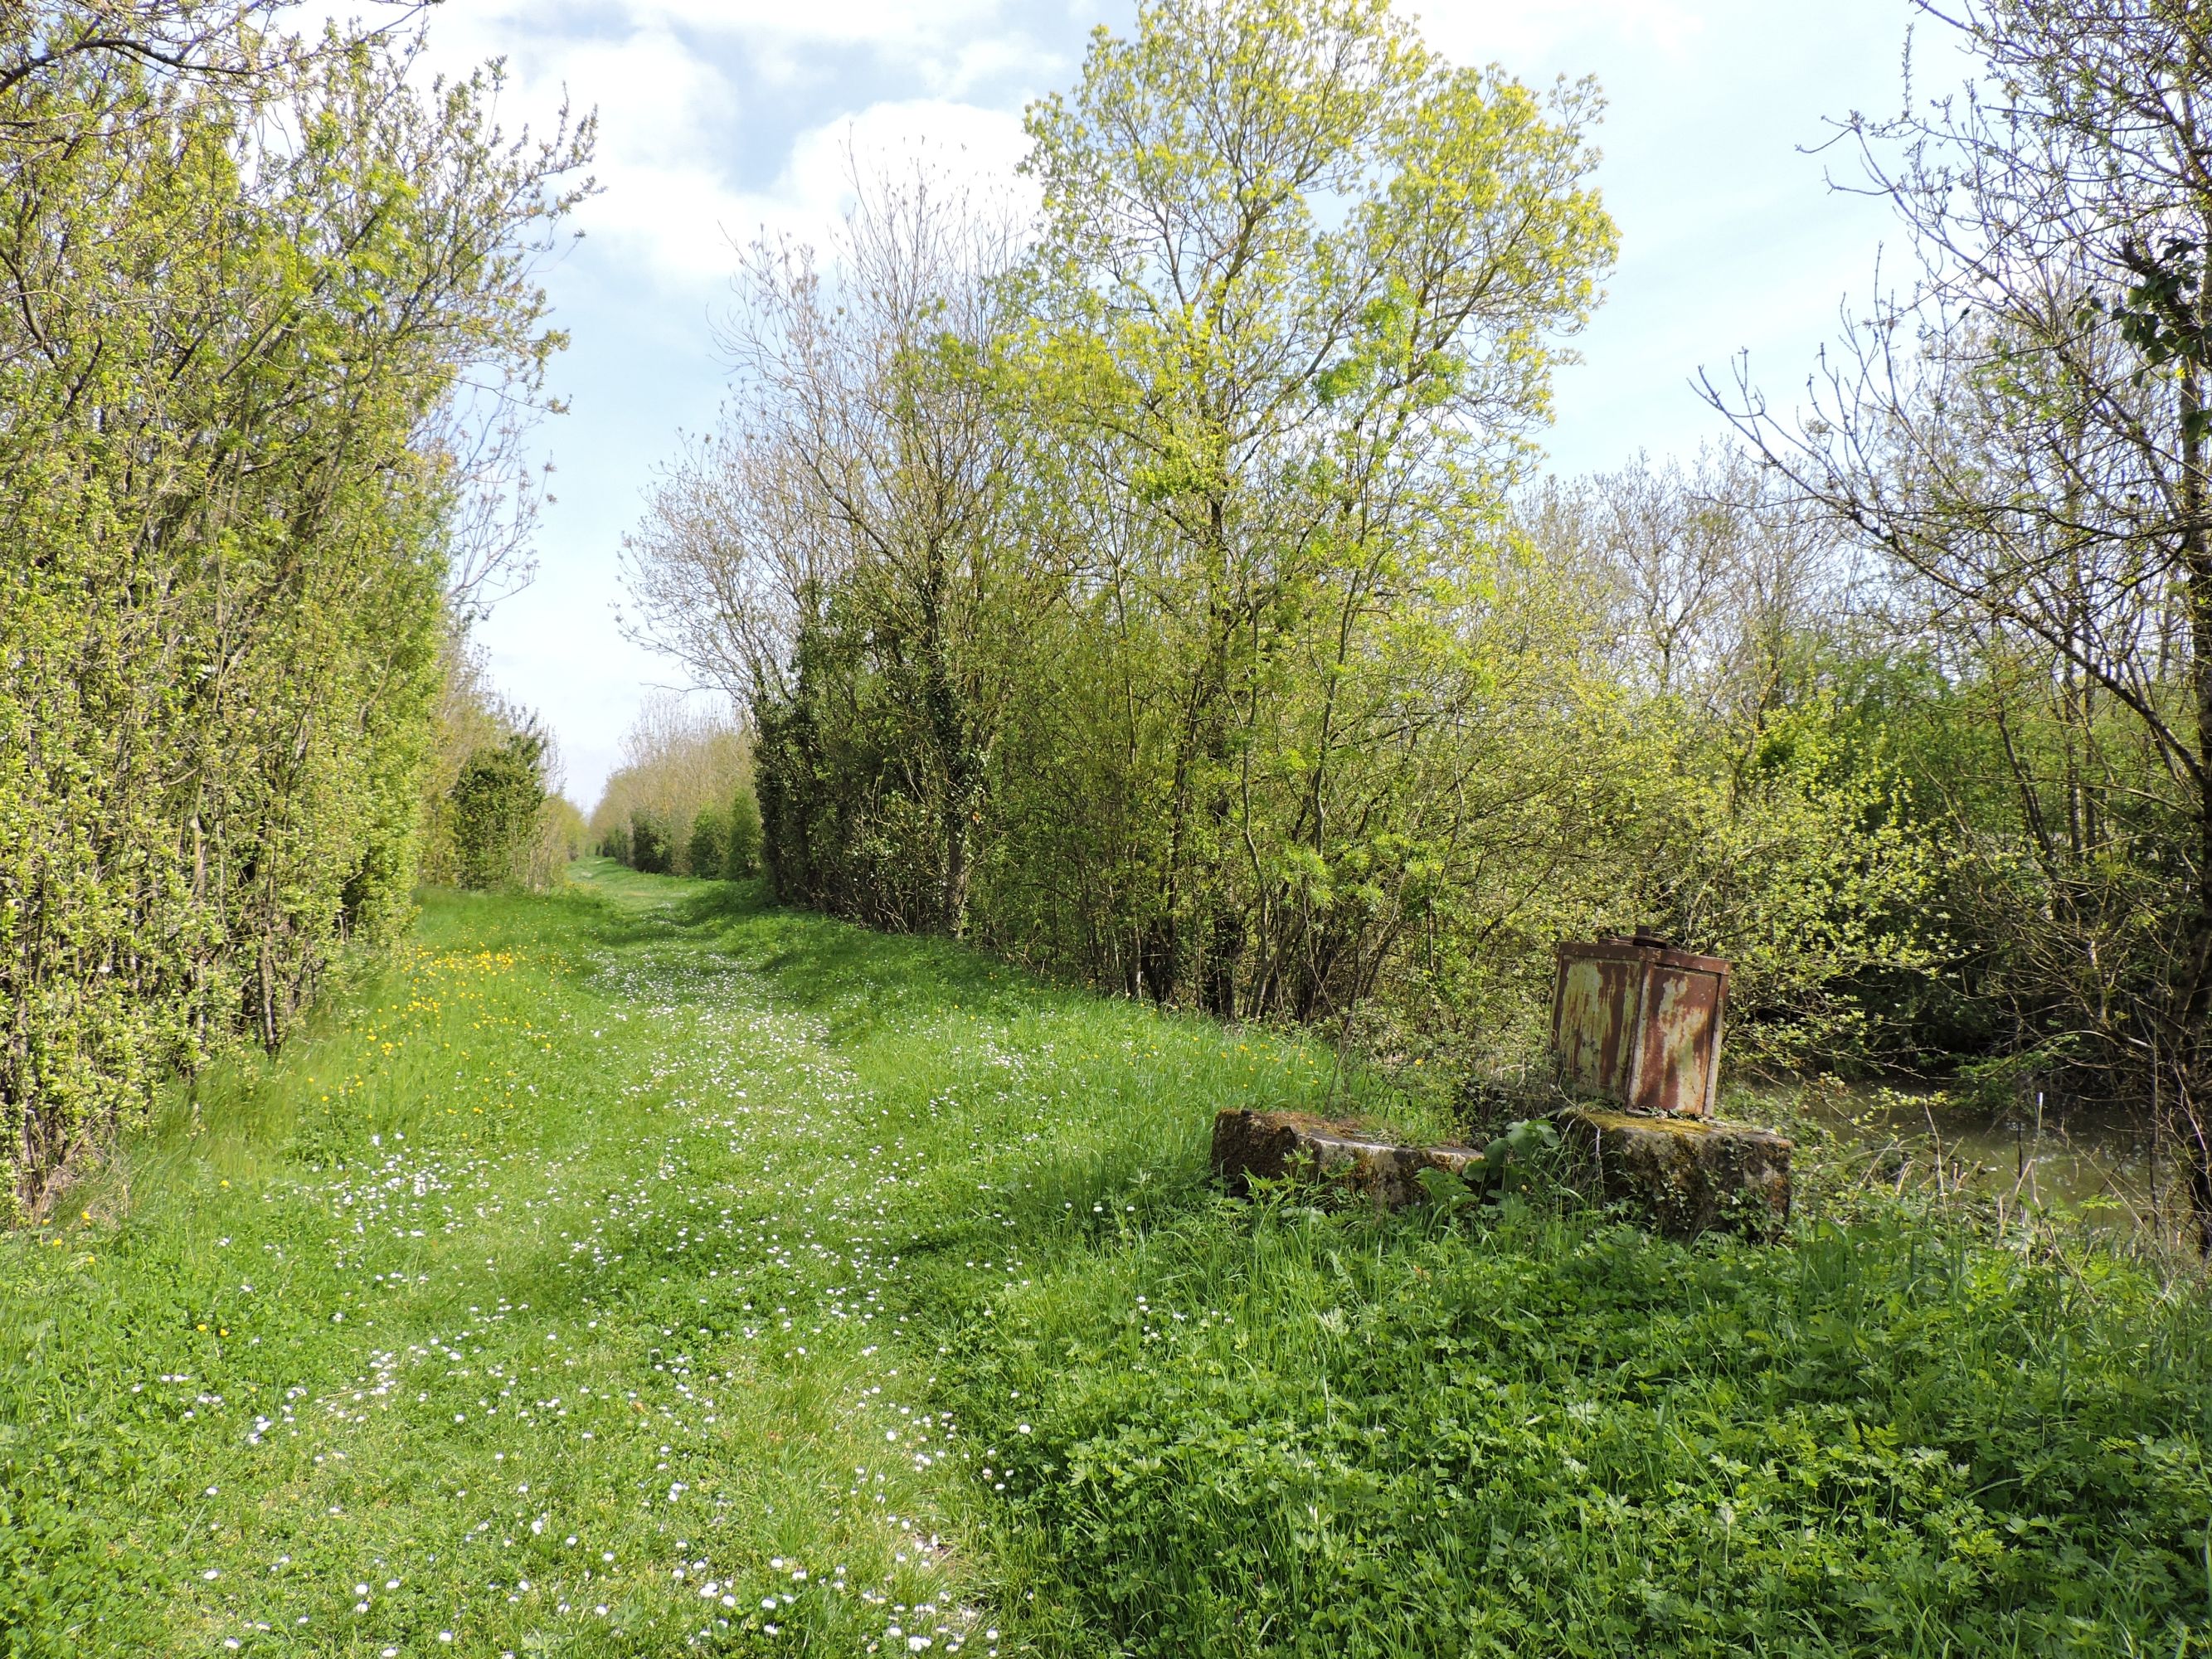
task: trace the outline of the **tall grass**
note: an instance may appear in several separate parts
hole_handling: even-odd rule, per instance
[[[890,939],[763,907],[747,888],[640,878],[595,861],[571,896],[433,896],[411,951],[282,1059],[207,1078],[71,1199],[69,1222],[0,1243],[0,1650],[10,1653],[882,1653],[1219,1654],[2206,1652],[2212,1623],[2212,1323],[2199,1291],[2095,1249],[2027,1251],[1964,1225],[1876,1210],[1771,1249],[1666,1243],[1561,1203],[1386,1219],[1285,1197],[1233,1206],[1205,1180],[1205,1139],[1218,1105],[1314,1103],[1328,1088],[1329,1057],[1301,1043],[1050,988],[942,942]]]

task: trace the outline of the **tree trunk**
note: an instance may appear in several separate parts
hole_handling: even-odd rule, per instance
[[[949,576],[944,550],[933,543],[926,554],[920,598],[923,624],[924,705],[943,782],[940,821],[943,844],[938,923],[948,937],[963,937],[970,878],[973,825],[979,813],[983,769],[970,738],[965,703],[954,670],[945,611]]]
[[[2181,469],[2182,562],[2191,629],[2190,688],[2196,720],[2197,905],[2183,947],[2176,986],[2179,1126],[2190,1164],[2192,1207],[2201,1254],[2212,1259],[2212,1127],[2205,1121],[2212,1102],[2212,1048],[2205,1030],[2212,1014],[2212,533],[2206,524],[2208,501],[2203,358],[2212,342],[2212,260],[2200,277],[2195,325],[2197,359],[2185,362],[2179,387]]]

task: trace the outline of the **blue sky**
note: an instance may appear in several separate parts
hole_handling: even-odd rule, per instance
[[[589,810],[642,696],[682,681],[674,668],[620,637],[616,555],[657,464],[713,421],[728,376],[712,334],[730,299],[731,243],[767,228],[814,235],[839,211],[846,144],[867,155],[924,143],[950,163],[1008,173],[1021,155],[1020,110],[1030,98],[1072,83],[1091,27],[1127,28],[1133,5],[1115,0],[446,0],[431,16],[436,59],[450,67],[497,55],[509,62],[509,118],[543,122],[562,98],[599,112],[599,194],[578,216],[585,235],[544,272],[558,320],[574,341],[553,374],[572,410],[542,430],[556,495],[538,533],[537,581],[497,610],[480,632],[501,688],[544,714],[560,739],[570,796]],[[1595,74],[1608,96],[1599,182],[1622,234],[1622,257],[1597,319],[1579,343],[1586,362],[1562,374],[1547,450],[1562,474],[1613,467],[1635,452],[1686,453],[1718,427],[1689,386],[1700,365],[1723,374],[1739,351],[1778,403],[1801,386],[1848,296],[1867,297],[1888,222],[1879,205],[1826,187],[1827,159],[1800,153],[1828,135],[1823,118],[1897,108],[1910,10],[1905,0],[1565,0],[1545,4],[1407,3],[1431,42],[1457,62],[1495,62],[1527,82]],[[1929,38],[1922,79],[1942,82],[1948,48]]]

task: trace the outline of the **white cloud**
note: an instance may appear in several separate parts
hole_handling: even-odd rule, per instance
[[[1024,6],[1000,0],[625,0],[621,14],[634,29],[679,31],[712,50],[742,49],[748,75],[763,84],[832,86],[856,52],[875,59],[878,67],[946,97],[960,97],[988,78],[1014,76],[1040,83],[1064,66],[1060,56],[1038,43],[1033,26],[1039,21]]]
[[[601,191],[579,211],[576,222],[589,235],[614,241],[659,282],[683,286],[723,277],[731,263],[721,227],[737,212],[739,198],[720,166],[733,143],[735,90],[721,72],[665,31],[642,31],[616,45],[570,41],[528,64],[532,101],[544,102],[562,85],[580,106],[596,106],[599,118],[598,154],[593,170]]]
[[[988,36],[963,40],[948,58],[927,67],[933,89],[956,98],[986,81],[1018,76],[1039,89],[1073,79],[1072,61],[1059,53],[1045,50],[1025,40],[1006,36]]]
[[[993,0],[958,0],[917,9],[860,0],[772,7],[757,0],[635,0],[626,9],[635,27],[615,40],[531,30],[510,11],[463,11],[432,32],[437,66],[453,73],[495,55],[507,58],[510,82],[502,100],[507,124],[549,131],[565,96],[577,112],[597,109],[599,127],[592,172],[600,189],[574,216],[602,259],[611,253],[646,284],[690,296],[719,289],[735,269],[734,246],[766,231],[819,242],[849,202],[848,145],[863,173],[920,158],[960,182],[1011,181],[1026,145],[1018,112],[961,101],[957,90],[985,76],[1018,70],[1035,58],[1020,40],[994,33],[948,46],[942,62],[920,78],[948,94],[838,108],[834,90],[816,102],[825,118],[789,137],[772,184],[748,191],[738,187],[738,90],[727,67],[731,53],[702,54],[678,31],[688,26],[770,37],[772,47],[855,39],[881,26],[880,46],[944,44],[959,24],[988,15]]]
[[[882,170],[897,173],[918,161],[951,184],[986,193],[1006,192],[1016,204],[1027,204],[1033,194],[1014,172],[1028,145],[1017,113],[950,100],[927,99],[878,102],[798,134],[781,176],[769,190],[741,198],[738,219],[726,227],[734,239],[743,243],[764,232],[820,244],[850,204],[854,172],[865,178]]]
[[[954,37],[991,27],[1000,8],[998,0],[629,0],[623,10],[635,27],[647,28],[673,24],[700,32],[813,46],[868,46],[887,52],[944,45]]]
[[[1631,42],[1674,59],[1685,56],[1707,29],[1709,7],[1682,3],[1682,0],[1549,0],[1544,4],[1512,3],[1508,0],[1463,0],[1457,4],[1432,0],[1432,3],[1407,9],[1418,11],[1421,30],[1429,44],[1458,64],[1497,63],[1523,76],[1570,52],[1587,56],[1588,45],[1601,40],[1614,47]]]
[[[684,289],[720,284],[735,269],[735,248],[763,234],[822,244],[851,203],[854,176],[902,171],[917,161],[956,185],[1011,192],[1018,202],[1030,195],[1014,172],[1028,145],[1017,114],[945,100],[883,101],[832,118],[797,135],[775,182],[764,190],[742,193],[731,186],[707,154],[679,152],[633,161],[614,145],[598,173],[606,190],[578,216],[590,234],[613,238],[636,255],[645,272],[661,284]]]

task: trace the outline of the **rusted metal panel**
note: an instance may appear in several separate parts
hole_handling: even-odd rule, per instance
[[[1595,1092],[1613,1096],[1626,1090],[1630,1057],[1627,1033],[1640,995],[1638,964],[1613,957],[1585,954],[1576,946],[1562,948],[1553,1018],[1554,1047],[1565,1075]]]
[[[1719,1051],[1729,971],[1728,962],[1674,949],[1647,933],[1559,946],[1553,1020],[1553,1042],[1562,1083],[1578,1092],[1614,1101],[1631,1110],[1697,1116],[1711,1115],[1717,1091]]]

